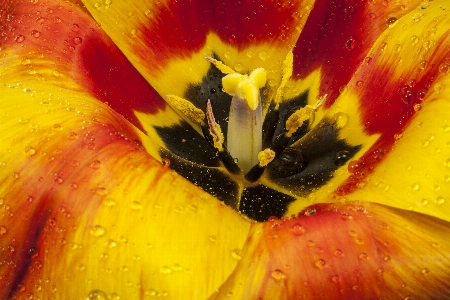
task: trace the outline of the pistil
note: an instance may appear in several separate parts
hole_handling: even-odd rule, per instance
[[[224,91],[233,97],[231,103],[227,136],[227,146],[228,150],[232,156],[237,159],[237,163],[245,174],[255,165],[259,163],[258,158],[258,154],[262,149],[262,111],[261,96],[259,90],[266,84],[266,72],[263,68],[259,68],[252,71],[250,75],[244,75],[237,73],[233,73],[223,77],[222,82]]]

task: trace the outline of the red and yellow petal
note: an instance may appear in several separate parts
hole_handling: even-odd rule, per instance
[[[85,12],[81,9],[68,3],[17,2],[2,2],[2,21],[15,28],[3,27],[1,73],[0,132],[2,138],[0,160],[0,299],[32,297],[66,299],[73,297],[82,299],[94,294],[130,299],[154,295],[170,295],[174,297],[205,298],[213,292],[232,271],[237,262],[233,252],[242,247],[250,225],[233,211],[198,189],[149,155],[139,139],[139,124],[133,118],[135,111],[148,112],[163,109],[165,104]],[[76,45],[71,41],[79,35],[83,43]],[[125,78],[134,81],[127,86],[120,80]],[[40,35],[28,36],[32,30],[38,30]],[[44,17],[42,26],[35,19]]]
[[[282,3],[278,1],[269,1],[258,4],[251,1],[232,2],[222,1],[218,2],[198,1],[167,1],[143,1],[131,3],[112,2],[111,4],[104,4],[97,1],[85,1],[86,6],[102,27],[122,50],[136,67],[161,95],[171,94],[183,95],[189,85],[200,83],[211,64],[203,59],[207,56],[218,55],[223,62],[239,72],[247,73],[260,66],[269,71],[268,77],[273,86],[280,80],[282,62],[288,51],[292,49],[312,7],[312,1]]]
[[[448,118],[446,112],[449,108],[450,102],[447,90],[449,80],[448,71],[449,54],[448,35],[450,31],[448,15],[442,13],[442,2],[432,2],[427,5],[423,4],[400,18],[378,38],[359,65],[349,82],[340,89],[339,96],[329,108],[319,110],[316,116],[316,123],[325,117],[335,120],[340,132],[339,136],[352,145],[362,145],[359,153],[351,162],[335,172],[334,177],[326,186],[309,196],[315,202],[341,202],[356,200],[373,201],[383,204],[409,210],[416,210],[430,215],[449,220],[446,199],[450,193],[447,187],[446,181],[449,174],[447,164],[449,156],[448,145]],[[312,89],[313,96],[328,92],[333,95],[332,89],[321,91],[323,72],[323,68],[313,73],[303,82],[296,85]],[[298,202],[291,206],[288,215],[298,212],[308,204]],[[418,13],[421,19],[415,21]]]
[[[316,214],[287,220],[277,220],[253,225],[244,248],[244,256],[231,276],[211,299],[221,299],[227,296],[237,299],[443,299],[450,297],[449,281],[450,277],[449,261],[450,247],[447,222],[420,214],[386,207],[374,204],[348,204],[343,206],[316,206]]]

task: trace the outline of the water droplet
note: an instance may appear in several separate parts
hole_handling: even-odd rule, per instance
[[[92,227],[90,231],[91,234],[97,237],[99,237],[103,236],[106,232],[106,231],[103,227],[99,225],[96,225]]]
[[[239,249],[234,249],[231,253],[232,258],[236,260],[238,260],[242,259],[242,251]]]
[[[260,51],[258,55],[260,59],[264,61],[268,59],[269,57],[268,53],[264,51]]]
[[[59,124],[54,124],[52,127],[53,131],[61,131],[62,130],[62,126]]]
[[[103,196],[107,194],[108,194],[108,192],[106,188],[102,187],[101,187],[97,189],[96,192],[97,194]]]
[[[315,266],[316,267],[320,269],[324,268],[325,264],[326,264],[324,260],[323,259],[319,259],[317,260],[316,260],[314,264]]]
[[[133,30],[132,28],[130,32],[134,37],[137,33],[137,29],[133,28]]]
[[[389,19],[388,17],[387,23],[388,21],[388,25],[390,28],[394,27],[397,20],[398,19],[394,17],[390,17]]]
[[[429,202],[427,201],[429,200],[423,199],[421,203],[422,203],[423,207],[424,206],[428,205]]]
[[[331,277],[331,281],[334,283],[338,283],[339,281],[339,277],[336,275]]]
[[[411,189],[414,191],[418,191],[420,188],[421,187],[417,184],[412,184]]]
[[[101,7],[101,3],[100,2],[96,2],[94,5],[95,8],[100,8]]]
[[[423,275],[427,275],[429,273],[429,269],[425,268],[424,267],[421,271],[421,272]]]
[[[113,241],[115,240],[109,239],[106,243],[107,247],[111,249],[117,247],[117,242]]]
[[[106,0],[104,1],[105,5],[107,5],[108,6],[112,4],[112,0]]]
[[[18,35],[17,37],[16,35],[15,41],[18,43],[22,43],[25,39],[26,38],[22,35]]]
[[[305,231],[304,227],[297,223],[293,225],[292,224],[291,231],[294,235],[300,235],[304,233],[305,233]]]
[[[345,150],[344,150],[337,152],[334,159],[334,164],[337,166],[342,166],[350,159],[350,155],[349,151]]]
[[[339,89],[339,91],[341,94],[345,94],[346,93],[348,89],[346,85],[342,85]]]
[[[238,63],[234,65],[234,69],[238,72],[241,72],[243,68],[242,64]]]
[[[446,160],[445,165],[446,167],[450,168],[450,158]]]
[[[337,127],[338,128],[340,129],[344,127],[348,124],[349,118],[348,114],[341,112],[337,113],[332,116],[332,119]]]
[[[349,37],[345,43],[345,48],[348,50],[352,50],[356,48],[358,44],[358,42],[355,37],[351,36],[352,37]]]
[[[163,158],[162,160],[162,164],[167,167],[169,167],[171,162],[170,163],[170,159],[166,158]]]
[[[271,277],[275,279],[276,281],[280,281],[285,279],[286,277],[285,275],[281,270],[277,269],[275,270],[271,273]]]
[[[362,253],[358,255],[358,257],[360,260],[364,260],[367,259],[367,254],[366,253]]]
[[[387,262],[391,260],[391,257],[390,256],[386,256],[383,258],[385,262]]]
[[[105,292],[95,289],[97,290],[92,290],[88,295],[86,300],[107,300],[108,298]]]
[[[357,289],[358,291],[359,287],[358,285],[353,285],[352,288],[352,290],[356,291]]]
[[[37,38],[39,37],[41,33],[40,32],[36,30],[32,30],[31,32],[31,36]]]
[[[99,169],[101,165],[101,162],[99,160],[95,160],[90,163],[90,167],[94,169]]]
[[[230,59],[231,55],[231,52],[230,51],[226,51],[224,54],[224,56],[226,59]]]
[[[303,170],[306,166],[306,161],[303,156],[302,152],[296,148],[288,147],[282,153],[279,157],[272,162],[272,166],[274,170],[276,170],[278,177],[288,177],[297,174]]]
[[[140,202],[136,201],[133,201],[130,205],[130,207],[131,209],[136,211],[141,210],[142,210],[143,207],[141,203],[140,205]]]
[[[375,19],[376,17],[377,16],[373,13],[370,13],[369,16],[371,19]]]
[[[75,37],[73,40],[76,45],[78,45],[82,43],[82,38],[80,37]]]
[[[2,236],[6,234],[7,232],[7,230],[5,226],[0,226],[0,236]]]
[[[209,240],[214,243],[217,241],[217,237],[215,235],[211,235],[210,237],[209,235]]]
[[[161,273],[164,274],[169,274],[173,271],[172,270],[170,267],[166,266],[162,266],[160,270]]]
[[[336,249],[335,251],[334,249],[333,255],[337,257],[343,257],[343,253],[342,250],[338,249]]]
[[[436,203],[439,205],[441,205],[445,203],[445,199],[443,197],[439,197],[436,199]]]
[[[36,152],[36,150],[32,147],[26,147],[25,150],[25,154],[28,156],[33,156]]]

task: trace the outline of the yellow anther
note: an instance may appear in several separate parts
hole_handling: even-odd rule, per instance
[[[203,125],[205,116],[204,112],[196,107],[189,101],[180,97],[173,95],[166,95],[168,101],[171,106],[177,109],[181,112],[191,120],[201,125]]]
[[[244,75],[237,73],[229,74],[222,78],[223,91],[227,93],[232,96],[235,96],[241,99],[244,99],[251,110],[255,110],[258,106],[259,102],[259,89],[263,87],[266,83],[267,77],[266,71],[262,68],[258,68],[253,70],[250,75]]]
[[[258,157],[259,165],[262,167],[267,166],[275,157],[275,152],[269,148],[267,148],[258,153]]]
[[[292,51],[289,51],[283,63],[282,72],[282,79],[280,84],[277,90],[274,100],[275,105],[275,109],[278,109],[280,103],[283,99],[285,88],[293,72],[293,55]]]
[[[286,136],[290,137],[296,132],[298,128],[302,126],[305,121],[309,120],[314,113],[324,102],[327,96],[328,95],[323,95],[325,96],[321,97],[315,106],[306,105],[306,106],[296,111],[290,116],[286,122],[286,129],[287,131]]]
[[[206,60],[211,63],[219,69],[222,73],[227,74],[231,74],[236,72],[231,68],[223,63],[222,62],[210,57],[205,57],[205,61]]]

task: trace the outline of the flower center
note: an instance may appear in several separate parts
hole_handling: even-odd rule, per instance
[[[182,114],[184,120],[169,127],[156,128],[165,145],[165,149],[160,150],[161,157],[171,159],[170,167],[186,178],[246,216],[257,221],[263,221],[272,216],[281,217],[286,214],[291,203],[307,196],[331,180],[336,169],[344,164],[361,148],[357,145],[352,147],[339,137],[339,124],[332,118],[325,117],[313,127],[310,126],[315,113],[326,99],[326,95],[320,97],[315,105],[308,105],[309,90],[292,98],[284,99],[284,92],[293,70],[293,56],[290,51],[283,63],[281,81],[272,98],[265,98],[265,89],[271,89],[266,83],[266,71],[262,68],[255,69],[248,74],[240,74],[224,64],[217,58],[206,57],[211,66],[200,84],[190,86],[185,92],[183,98],[173,95],[167,95],[167,102]]]

